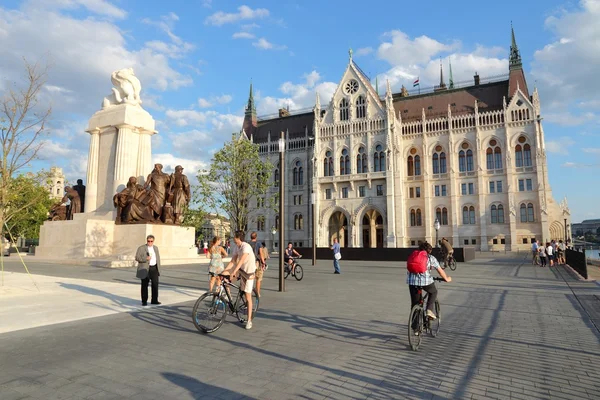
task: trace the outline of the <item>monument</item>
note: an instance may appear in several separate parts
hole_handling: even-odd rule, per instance
[[[112,73],[111,80],[114,86],[112,93],[103,100],[101,110],[96,112],[89,121],[87,132],[90,136],[86,186],[81,182],[68,190],[67,195],[82,212],[69,212],[66,220],[57,219],[45,222],[40,231],[40,244],[36,250],[36,257],[48,259],[74,260],[88,260],[101,265],[118,266],[129,266],[133,264],[135,249],[146,241],[146,236],[153,233],[161,250],[161,264],[197,262],[194,229],[179,226],[181,207],[189,202],[189,185],[180,165],[172,175],[162,172],[162,165],[156,164],[152,171],[151,150],[151,136],[157,134],[154,118],[141,106],[141,83],[130,67]]]

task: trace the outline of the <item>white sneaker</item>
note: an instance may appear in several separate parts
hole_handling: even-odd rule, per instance
[[[248,330],[252,328],[252,322],[250,321],[249,320],[246,324],[245,329]]]
[[[431,310],[427,310],[427,317],[428,317],[433,320],[437,319],[437,318],[433,311]]]

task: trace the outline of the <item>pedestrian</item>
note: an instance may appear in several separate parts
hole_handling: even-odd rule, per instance
[[[266,242],[262,242],[262,247],[261,249],[263,253],[263,258],[265,261],[265,271],[268,270],[268,266],[266,263],[269,258],[270,260],[270,255],[265,243]]]
[[[158,294],[159,278],[160,274],[159,270],[160,266],[160,255],[158,247],[154,245],[155,237],[152,235],[147,235],[147,244],[138,247],[135,258],[138,263],[138,267],[136,275],[137,278],[141,279],[141,294],[142,306],[147,306],[148,294],[148,286],[151,281],[151,304],[158,305],[162,304],[158,300]]]
[[[207,253],[206,257],[210,259],[208,271],[210,277],[209,282],[209,292],[213,290],[214,285],[217,281],[218,277],[216,276],[223,272],[224,268],[223,257],[226,257],[227,255],[224,249],[221,245],[221,241],[219,237],[215,236],[212,241]]]
[[[539,258],[541,261],[541,267],[546,267],[547,263],[546,249],[547,248],[542,245],[543,246],[539,246]]]
[[[539,248],[539,246],[536,239],[533,239],[532,241],[532,245],[531,249],[532,253],[532,264],[535,265],[540,265]]]
[[[546,253],[550,267],[554,266],[554,262],[553,264],[554,259],[554,255],[553,248],[550,242],[546,242]]]
[[[203,241],[203,250],[205,255],[208,254],[208,243],[207,241]]]
[[[559,240],[557,252],[558,259],[558,263],[564,265],[566,264],[565,255],[566,250],[565,243],[562,241],[564,240]]]
[[[333,245],[329,248],[334,251],[333,252],[334,260],[333,259],[334,270],[334,274],[339,274],[341,273],[340,268],[339,261],[341,258],[340,245],[337,238],[333,238]]]
[[[263,279],[263,275],[265,268],[265,261],[262,250],[262,244],[257,241],[257,232],[251,232],[251,238],[250,245],[253,249],[256,261],[256,289],[257,297],[261,298],[260,295],[261,283]]]

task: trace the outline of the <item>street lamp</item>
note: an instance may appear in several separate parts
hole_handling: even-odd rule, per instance
[[[438,219],[439,218],[436,218],[434,224],[434,228],[436,232],[436,248],[439,247],[438,236],[438,232],[440,228],[440,223]]]
[[[284,271],[284,244],[285,214],[284,210],[285,200],[285,193],[284,189],[285,185],[285,135],[284,131],[281,131],[281,136],[278,142],[279,146],[280,160],[280,178],[279,183],[280,187],[279,194],[279,198],[280,202],[279,207],[279,292],[285,292]]]
[[[565,244],[566,246],[567,236],[568,238],[567,229],[567,220],[568,219],[564,218],[564,236]]]
[[[273,226],[271,230],[272,236],[272,251],[274,254],[275,250],[275,237],[277,233],[277,229],[276,226]]]
[[[312,225],[312,253],[313,251],[312,260],[312,264],[314,267],[316,260],[316,221],[317,221],[315,213],[316,193],[312,192],[314,193],[311,193],[311,203]]]

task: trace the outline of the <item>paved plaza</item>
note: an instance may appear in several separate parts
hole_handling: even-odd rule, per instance
[[[252,330],[247,331],[232,317],[213,335],[200,334],[193,326],[190,315],[194,297],[207,288],[206,265],[168,266],[161,270],[161,306],[144,308],[139,305],[139,283],[132,268],[112,269],[84,266],[47,264],[31,261],[27,263],[39,292],[16,259],[5,262],[5,286],[0,289],[0,383],[0,399],[241,399],[367,399],[592,399],[600,397],[600,286],[594,281],[579,281],[567,268],[534,268],[523,256],[486,253],[473,262],[459,264],[451,284],[438,284],[442,309],[441,329],[438,338],[424,337],[418,353],[408,349],[406,324],[410,302],[405,281],[405,263],[363,262],[342,262],[342,275],[335,275],[330,261],[320,261],[313,268],[309,260],[301,260],[305,271],[304,281],[287,280],[287,293],[279,293],[274,262],[265,277],[260,307]]]

